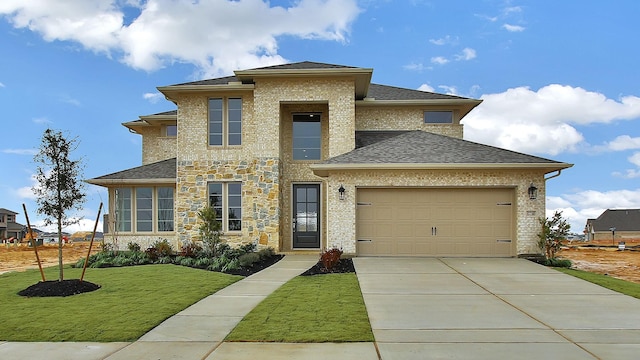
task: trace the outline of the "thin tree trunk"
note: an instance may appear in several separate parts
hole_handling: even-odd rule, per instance
[[[58,248],[59,278],[59,282],[64,280],[63,271],[63,251],[62,224],[62,219],[58,218],[58,241],[59,239]]]

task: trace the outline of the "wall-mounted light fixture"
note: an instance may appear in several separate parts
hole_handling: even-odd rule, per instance
[[[528,193],[529,197],[531,200],[535,200],[537,197],[538,188],[533,185],[535,184],[531,183],[528,189]]]
[[[341,184],[338,190],[339,194],[339,198],[340,200],[344,200],[345,198],[345,193],[346,189],[344,188],[342,184]]]

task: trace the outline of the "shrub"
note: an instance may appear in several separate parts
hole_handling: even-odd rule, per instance
[[[556,257],[556,253],[560,250],[562,241],[566,239],[570,229],[570,224],[562,216],[562,211],[556,211],[551,219],[545,218],[540,218],[539,221],[542,227],[542,231],[538,235],[538,245],[545,255],[547,259],[553,259]]]
[[[202,246],[199,244],[195,242],[191,241],[186,241],[181,247],[180,251],[180,255],[186,257],[195,258],[199,256],[202,251]]]
[[[239,264],[242,267],[249,267],[253,265],[255,263],[260,261],[261,260],[261,256],[257,253],[253,252],[249,252],[242,255],[238,258]]]
[[[203,257],[195,259],[194,267],[196,267],[202,269],[206,269],[212,264],[212,260],[213,259]]]
[[[199,227],[199,232],[202,238],[203,244],[203,250],[210,256],[217,256],[217,246],[220,242],[220,237],[221,223],[217,219],[217,214],[214,208],[210,206],[206,206],[198,212],[198,217],[202,222]]]
[[[173,254],[173,250],[171,245],[166,238],[162,240],[159,240],[155,242],[145,251],[151,260],[154,262],[159,259],[165,257],[169,257]],[[164,262],[165,264],[168,262]]]
[[[194,258],[190,257],[181,257],[180,265],[188,267],[194,267],[196,261]]]
[[[133,242],[129,242],[127,246],[128,250],[132,252],[137,252],[141,251],[141,246],[137,243]]]
[[[273,256],[275,256],[275,250],[272,248],[270,247],[259,250],[258,252],[257,252],[260,257],[261,260],[264,260]]]
[[[325,268],[325,269],[330,270],[340,261],[340,258],[343,252],[343,251],[336,248],[333,248],[328,250],[321,253],[320,260]]]
[[[567,259],[550,258],[545,261],[545,265],[548,266],[554,267],[569,268],[573,265],[572,264],[571,260]]]
[[[235,259],[230,259],[221,269],[222,272],[224,272],[236,270],[239,268],[240,268],[240,264],[238,258],[233,258]]]
[[[157,263],[162,264],[172,264],[172,260],[171,256],[163,256],[158,258]]]

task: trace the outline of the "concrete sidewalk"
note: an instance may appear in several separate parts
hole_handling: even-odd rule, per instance
[[[301,256],[289,255],[275,265],[228,287],[208,297],[170,318],[133,343],[30,343],[0,342],[0,359],[51,359],[55,360],[142,359],[290,359],[324,360],[328,358],[373,360],[380,359],[552,359],[637,359],[640,352],[640,300],[614,292],[522,259],[416,258],[355,258],[354,262],[375,338],[377,343],[353,343],[335,344],[231,343],[222,341],[241,319],[270,293],[317,262],[317,256]]]
[[[614,292],[522,259],[400,258],[356,258],[354,261],[376,341],[382,359],[415,359],[436,358],[459,359],[637,359],[640,353],[640,300]]]

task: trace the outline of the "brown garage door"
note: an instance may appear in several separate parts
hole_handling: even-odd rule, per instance
[[[447,189],[403,188],[377,189],[357,189],[357,250],[359,255],[436,256],[504,257],[513,256],[515,246],[513,226],[514,189]]]

